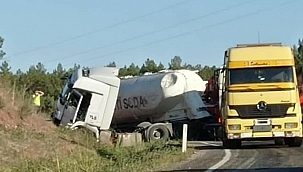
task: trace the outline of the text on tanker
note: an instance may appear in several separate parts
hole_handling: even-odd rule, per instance
[[[117,110],[133,108],[145,107],[146,106],[148,102],[146,98],[142,96],[138,96],[136,97],[132,97],[124,98],[118,97],[116,104],[115,110]]]

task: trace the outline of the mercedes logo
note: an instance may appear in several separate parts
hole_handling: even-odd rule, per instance
[[[256,108],[261,111],[261,110],[265,110],[267,107],[267,106],[266,102],[262,101],[261,101],[257,104]]]

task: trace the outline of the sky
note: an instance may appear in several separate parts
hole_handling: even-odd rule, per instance
[[[60,63],[66,68],[70,68],[76,63],[87,67],[104,66],[114,61],[118,67],[128,66],[133,63],[141,67],[147,58],[154,60],[158,65],[159,61],[166,66],[174,56],[181,56],[183,64],[202,65],[218,66],[222,65],[224,52],[228,48],[241,43],[258,43],[279,42],[290,46],[297,45],[299,39],[303,38],[303,9],[303,0],[234,0],[230,1],[224,0],[209,1],[205,0],[155,0],[151,1],[143,0],[135,0],[123,1],[113,0],[109,1],[57,0],[48,1],[44,0],[2,0],[0,12],[0,36],[5,39],[2,49],[6,52],[4,58],[10,65],[13,71],[20,69],[26,72],[30,66],[42,62],[48,71],[52,71]]]

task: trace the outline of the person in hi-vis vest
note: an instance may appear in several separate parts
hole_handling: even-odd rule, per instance
[[[40,97],[44,95],[44,92],[40,91],[41,90],[36,90],[34,95],[33,96],[33,101],[35,108],[35,109],[37,113],[40,111],[41,102]]]

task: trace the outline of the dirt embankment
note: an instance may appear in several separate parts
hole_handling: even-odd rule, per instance
[[[46,115],[38,114],[34,113],[34,109],[32,105],[28,101],[15,98],[16,96],[7,89],[3,88],[0,87],[0,125],[3,126],[8,129],[20,127],[27,130],[35,130],[39,132],[49,132],[53,131],[55,127],[43,117]]]
[[[34,113],[32,104],[13,99],[12,93],[3,88],[0,88],[0,169],[8,167],[12,165],[16,165],[16,162],[20,162],[29,161],[37,159],[53,158],[65,152],[68,153],[74,149],[76,145],[66,139],[62,139],[63,136],[58,131],[57,127],[54,126],[50,120],[44,117],[48,115]]]

